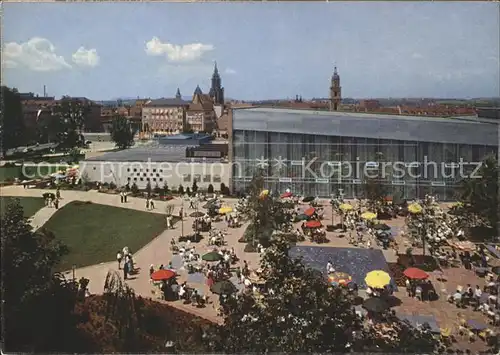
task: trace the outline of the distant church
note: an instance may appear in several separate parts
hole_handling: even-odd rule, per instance
[[[215,105],[224,105],[224,88],[222,87],[221,78],[219,74],[217,66],[217,62],[215,62],[214,70],[211,81],[211,87],[209,93],[209,95],[212,99]]]
[[[339,109],[341,101],[341,95],[340,76],[339,76],[337,71],[337,67],[335,65],[334,70],[334,72],[331,78],[330,95],[330,108],[329,106],[330,111],[336,111]]]

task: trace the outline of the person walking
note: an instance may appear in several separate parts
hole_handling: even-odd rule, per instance
[[[59,186],[56,190],[56,198],[59,199],[61,198],[60,190]]]
[[[54,206],[56,210],[59,208],[59,199],[56,198],[54,201]]]
[[[149,198],[147,198],[146,201],[146,208],[148,211],[150,206],[149,203]]]
[[[125,262],[123,268],[124,281],[125,280],[127,280],[128,274],[129,269],[128,271],[129,266],[128,263]]]
[[[154,203],[154,202],[151,198],[150,201],[150,208],[153,209],[155,208]]]
[[[118,265],[118,269],[121,269],[121,262],[123,258],[123,254],[119,251],[117,253],[116,259],[117,258]]]
[[[124,203],[127,203],[127,193],[124,193]]]
[[[121,203],[124,203],[124,193],[122,192],[120,192],[120,199]]]

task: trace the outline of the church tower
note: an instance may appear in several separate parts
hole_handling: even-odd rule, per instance
[[[175,95],[176,99],[182,99],[181,92],[180,94],[180,90],[181,89],[177,88],[176,97]]]
[[[333,75],[331,79],[330,94],[330,111],[337,111],[339,108],[341,101],[341,95],[340,76],[339,76],[337,71],[337,67],[334,67],[334,71]]]
[[[215,105],[223,105],[224,103],[224,89],[222,86],[221,82],[221,78],[218,71],[217,65],[216,61],[215,63],[214,70],[211,81],[211,88],[209,92],[209,96],[213,99]]]

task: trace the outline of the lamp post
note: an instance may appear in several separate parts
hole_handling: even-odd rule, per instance
[[[181,197],[181,217],[180,215],[181,219],[181,237],[185,236],[184,235],[183,219],[184,215],[184,199],[185,198]]]

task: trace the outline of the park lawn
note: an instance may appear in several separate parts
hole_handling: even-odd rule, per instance
[[[40,209],[45,206],[45,200],[41,197],[20,197],[0,196],[0,213],[3,215],[6,209],[7,204],[16,199],[19,199],[20,203],[23,208],[25,217],[28,218],[34,215]]]
[[[71,269],[74,264],[78,268],[115,260],[117,252],[127,245],[133,254],[156,237],[166,228],[165,215],[79,201],[73,201],[59,210],[45,223],[44,227],[53,232],[58,240],[64,243],[69,249],[69,254],[65,255],[58,267],[58,271],[66,271]]]

